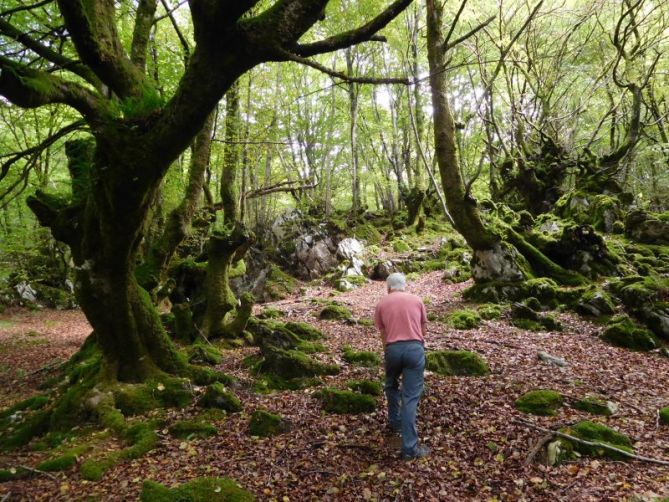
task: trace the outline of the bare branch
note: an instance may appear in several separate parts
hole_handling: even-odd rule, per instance
[[[444,39],[443,46],[444,48],[448,46],[451,37],[459,21],[461,15],[466,5],[468,0],[462,0],[459,8],[453,20],[450,24],[450,27],[448,32]],[[445,51],[447,49],[444,49],[444,53]]]
[[[296,44],[290,48],[292,53],[305,57],[334,51],[355,45],[367,41],[385,41],[385,38],[375,36],[378,31],[382,29],[396,17],[410,4],[412,0],[396,0],[382,12],[369,22],[355,29],[315,42],[307,44]]]
[[[174,17],[173,12],[169,10],[166,0],[161,0],[162,5],[166,10],[168,16],[180,42],[184,51],[184,65],[187,66],[190,58],[190,48],[189,44],[187,40],[184,36]]]
[[[483,29],[493,21],[494,21],[497,16],[493,15],[485,21],[473,28],[469,31],[452,42],[448,44],[448,41],[445,41],[441,49],[445,52],[463,42],[475,34],[479,31]]]
[[[331,69],[312,60],[297,55],[279,48],[278,53],[286,60],[291,61],[316,69],[330,76],[344,81],[349,83],[368,84],[392,84],[411,85],[410,79],[406,77],[390,78],[362,77],[356,77]]]
[[[29,5],[23,5],[0,12],[0,18],[6,18],[11,15],[17,12],[36,9],[43,6],[53,2],[55,0],[42,0],[42,1]]]

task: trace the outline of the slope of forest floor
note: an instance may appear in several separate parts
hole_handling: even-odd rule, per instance
[[[669,467],[636,461],[626,462],[585,458],[556,467],[525,463],[527,456],[544,434],[519,422],[518,418],[551,429],[593,417],[565,405],[555,417],[534,417],[515,410],[514,401],[526,391],[539,388],[554,389],[575,400],[589,393],[603,394],[620,406],[615,416],[593,418],[633,437],[637,454],[669,461],[669,427],[658,424],[657,410],[669,403],[669,360],[656,354],[638,353],[605,345],[597,336],[600,327],[571,314],[558,314],[566,329],[562,333],[530,332],[513,327],[506,319],[485,322],[478,328],[462,332],[439,322],[430,322],[427,350],[453,348],[476,351],[486,359],[493,371],[487,377],[444,377],[427,372],[426,389],[419,410],[419,434],[432,451],[430,458],[407,462],[401,460],[393,440],[385,435],[384,399],[379,399],[376,413],[357,415],[324,415],[312,389],[261,394],[253,392],[253,379],[241,361],[259,349],[252,347],[225,351],[224,361],[218,368],[241,380],[235,391],[244,404],[244,411],[215,422],[219,435],[184,442],[161,431],[159,447],[139,459],[118,464],[99,482],[82,481],[76,469],[0,484],[0,500],[46,500],[69,499],[136,500],[146,478],[173,485],[201,476],[230,476],[262,500],[298,501],[313,500],[650,500],[669,496]],[[35,393],[54,361],[62,361],[75,351],[89,331],[84,315],[76,311],[19,312],[4,314],[0,321],[0,404],[4,406]],[[327,385],[343,388],[348,379],[381,379],[383,368],[365,368],[349,364],[341,358],[343,345],[382,353],[378,335],[373,327],[316,318],[321,307],[313,298],[335,299],[352,310],[356,319],[371,319],[376,302],[385,294],[384,282],[374,282],[342,295],[324,287],[309,287],[301,296],[265,305],[283,311],[283,320],[307,321],[323,330],[328,352],[317,357],[344,367],[340,375],[325,378]],[[462,306],[461,292],[468,284],[445,285],[439,272],[425,274],[410,284],[410,290],[425,299],[429,312],[439,315]],[[287,417],[292,427],[289,433],[265,439],[249,436],[247,429],[251,413],[260,407]],[[37,465],[47,454],[28,450],[0,457],[0,466]],[[536,355],[541,350],[566,359],[570,365],[560,368],[540,361]],[[167,412],[167,424],[198,413],[194,406]],[[103,444],[109,451],[121,447],[112,439]]]

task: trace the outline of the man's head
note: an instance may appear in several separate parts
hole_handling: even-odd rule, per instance
[[[387,277],[386,281],[387,285],[388,293],[395,291],[404,291],[406,287],[406,278],[404,274],[400,273],[392,273]]]

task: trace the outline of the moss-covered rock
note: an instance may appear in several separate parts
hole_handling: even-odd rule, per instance
[[[274,319],[278,318],[283,317],[284,313],[281,311],[275,308],[270,307],[266,307],[261,313],[259,313],[257,317],[260,319]]]
[[[141,502],[251,502],[256,499],[251,493],[239,487],[237,483],[228,478],[220,478],[206,477],[196,479],[175,488],[169,488],[159,483],[150,480],[144,481],[140,498]]]
[[[216,427],[211,423],[201,420],[184,420],[173,423],[168,429],[169,433],[176,438],[189,440],[196,438],[203,438],[216,435],[217,431]]]
[[[481,376],[489,374],[490,370],[486,362],[477,353],[461,350],[453,351],[433,351],[427,353],[426,368],[430,371],[443,375],[450,376]]]
[[[660,423],[664,424],[665,425],[669,425],[669,406],[668,406],[659,410],[658,412]]]
[[[276,264],[270,264],[265,283],[263,297],[270,301],[275,301],[287,298],[296,292],[299,287],[298,281],[293,277],[282,270]]]
[[[353,391],[368,395],[375,396],[381,396],[383,392],[383,387],[381,383],[377,381],[371,380],[351,380],[347,382],[347,386]]]
[[[78,455],[77,452],[67,452],[67,453],[40,463],[37,467],[38,470],[47,472],[62,471],[68,470],[74,466],[77,462]]]
[[[602,340],[616,346],[641,351],[649,351],[655,349],[657,345],[656,339],[652,332],[639,326],[627,316],[615,316],[609,323],[601,336]]]
[[[201,365],[219,365],[222,361],[222,355],[220,351],[210,344],[202,343],[196,343],[188,348],[188,359],[190,363]]]
[[[597,317],[604,315],[610,315],[614,313],[615,309],[613,301],[609,295],[597,288],[589,288],[583,293],[576,306],[577,312],[586,315]]]
[[[256,367],[256,371],[260,373],[271,374],[288,380],[325,375],[330,375],[337,374],[340,370],[339,366],[326,364],[320,362],[310,357],[304,352],[297,350],[288,350],[271,347],[269,347],[263,351],[263,357]]]
[[[343,359],[352,364],[369,367],[379,366],[381,363],[381,358],[377,353],[369,351],[356,351],[349,346],[343,346]]]
[[[322,401],[323,408],[326,412],[338,414],[346,414],[369,413],[374,411],[377,405],[376,401],[372,396],[345,390],[330,389],[322,389],[313,395]]]
[[[512,324],[519,328],[532,331],[562,331],[562,324],[549,314],[541,314],[536,312],[526,305],[516,303],[513,305],[511,310]]]
[[[592,446],[577,442],[571,442],[574,450],[584,455],[608,458],[619,460],[627,460],[630,458],[622,454],[601,446],[601,444],[611,446],[630,453],[634,451],[631,439],[627,436],[604,425],[595,422],[587,421],[582,421],[570,427],[561,429],[560,432],[580,439],[598,444]]]
[[[634,210],[629,213],[625,220],[625,232],[626,236],[639,242],[650,244],[660,244],[665,245],[669,244],[669,213],[651,213],[641,210]]]
[[[331,304],[326,306],[320,311],[319,316],[320,319],[329,320],[345,320],[352,319],[352,312],[347,308],[343,306],[336,304]]]
[[[264,437],[271,437],[285,432],[289,430],[289,424],[280,416],[269,412],[265,410],[256,410],[252,414],[248,429],[248,433],[253,436]]]
[[[463,310],[458,310],[451,313],[448,318],[449,322],[454,328],[463,330],[472,329],[478,327],[481,322],[481,318],[477,312],[469,309],[461,309]]]
[[[393,250],[394,251],[398,253],[405,253],[411,251],[411,248],[408,243],[403,240],[399,239],[392,241],[391,245]]]
[[[207,387],[203,396],[198,401],[198,406],[206,408],[216,408],[231,412],[238,412],[242,410],[242,405],[240,399],[228,390],[220,383],[213,383]]]
[[[614,403],[598,396],[587,396],[572,404],[573,408],[595,415],[610,416],[614,414],[617,410],[617,405]]]
[[[539,389],[525,393],[516,400],[515,405],[518,410],[531,414],[549,416],[555,415],[557,410],[563,405],[564,400],[562,395],[558,392],[551,390]]]
[[[497,304],[491,303],[485,303],[487,304],[480,305],[477,310],[479,315],[482,319],[488,320],[492,320],[499,319],[504,311],[503,307]]]
[[[303,339],[308,340],[319,340],[323,338],[323,333],[317,328],[307,323],[301,322],[287,322],[285,325],[286,328],[296,334]]]
[[[366,245],[378,245],[382,241],[383,237],[381,233],[377,228],[377,227],[370,223],[366,223],[358,226],[354,228],[353,232],[353,236],[359,239],[366,241]]]

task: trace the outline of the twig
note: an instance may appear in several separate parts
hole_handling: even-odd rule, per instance
[[[551,432],[541,437],[530,451],[526,457],[524,464],[529,465],[533,463],[535,458],[547,443],[550,442],[555,435]]]
[[[4,495],[0,502],[6,502],[8,500],[12,493],[10,490],[8,493]]]
[[[51,362],[42,367],[35,370],[31,372],[26,374],[26,378],[34,375],[38,373],[45,372],[55,368],[57,369],[59,367],[63,365],[63,361],[59,359],[56,360]]]
[[[54,480],[55,480],[59,479],[54,475],[48,472],[33,468],[23,465],[19,465],[17,466],[25,470],[35,473],[45,475]]]
[[[544,432],[550,433],[555,436],[564,438],[587,446],[600,447],[615,452],[632,459],[669,466],[669,461],[638,455],[629,452],[619,448],[603,443],[595,441],[590,441],[578,438],[574,436],[542,427],[521,419],[516,419],[517,422]]]

